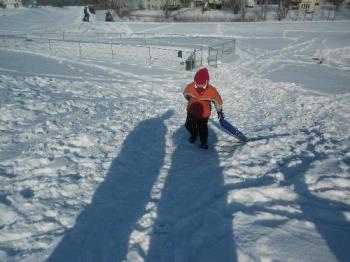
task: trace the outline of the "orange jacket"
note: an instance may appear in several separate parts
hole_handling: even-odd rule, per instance
[[[215,87],[209,84],[205,90],[201,94],[198,90],[193,82],[186,86],[185,90],[184,90],[183,94],[188,101],[187,110],[190,115],[198,119],[209,118],[211,113],[211,102],[213,102],[215,107],[217,111],[221,111],[223,102],[221,97]]]

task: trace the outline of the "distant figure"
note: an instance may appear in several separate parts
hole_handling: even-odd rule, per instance
[[[109,21],[110,22],[114,21],[114,19],[111,12],[108,10],[106,13],[105,17],[105,21]]]
[[[89,22],[89,17],[90,15],[86,6],[84,9],[84,14],[83,21],[85,22]]]
[[[222,108],[223,102],[221,97],[215,87],[209,84],[209,73],[207,68],[200,68],[196,73],[194,77],[194,81],[187,85],[183,93],[184,97],[188,100],[187,111],[187,116],[185,126],[190,134],[189,142],[193,143],[197,140],[198,134],[201,142],[200,147],[204,149],[208,149],[208,128],[207,124],[211,113],[211,101],[214,105],[219,119],[223,117],[223,113]]]

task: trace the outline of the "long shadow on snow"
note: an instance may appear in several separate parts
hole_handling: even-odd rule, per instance
[[[164,160],[165,150],[165,136],[167,131],[164,121],[172,115],[173,111],[168,111],[160,117],[143,121],[128,135],[118,156],[112,163],[105,181],[99,186],[94,195],[91,203],[79,216],[74,227],[67,232],[47,261],[122,261],[125,259],[130,235],[136,222],[145,213],[145,206],[149,200],[150,193],[153,185],[158,176]]]
[[[319,140],[316,144],[308,143],[306,150],[297,155],[293,155],[282,159],[283,166],[270,170],[269,173],[282,172],[286,180],[281,182],[281,186],[294,186],[295,191],[298,195],[296,202],[300,207],[301,213],[297,213],[278,210],[274,210],[268,207],[277,204],[286,206],[294,203],[286,201],[272,201],[262,206],[257,205],[249,207],[236,203],[231,205],[232,212],[243,211],[247,213],[254,214],[259,211],[267,212],[299,220],[312,222],[320,235],[325,241],[331,252],[336,257],[337,261],[347,261],[350,256],[350,243],[348,239],[350,234],[350,224],[344,215],[344,212],[349,212],[350,206],[339,201],[322,198],[313,194],[310,190],[305,180],[307,171],[311,169],[316,161],[325,161],[328,157],[327,153],[316,150],[317,146],[325,144],[328,142],[319,131],[305,131],[309,135],[317,136]],[[275,226],[280,222],[273,221],[257,222],[271,224]],[[296,160],[300,161],[298,164],[292,165]],[[268,185],[270,179],[265,180]],[[335,144],[337,141],[333,141]]]
[[[310,131],[305,131],[309,136],[312,135],[319,138],[319,140],[316,144],[308,143],[306,150],[299,155],[286,158],[282,161],[286,164],[278,170],[284,174],[285,182],[281,185],[294,185],[295,191],[298,195],[297,203],[302,211],[300,219],[310,221],[315,225],[316,229],[325,241],[331,251],[337,259],[337,261],[349,261],[350,253],[350,243],[349,239],[350,233],[350,225],[343,212],[349,212],[350,206],[339,201],[322,198],[313,194],[309,189],[308,185],[305,180],[307,171],[311,168],[316,161],[325,161],[328,157],[327,152],[320,152],[317,150],[317,146],[327,144],[328,140],[317,130]],[[301,160],[301,163],[290,167],[288,164],[296,160]],[[329,140],[333,143],[338,142],[336,141]]]
[[[316,229],[338,261],[349,261],[350,253],[350,243],[349,239],[350,231],[350,225],[343,212],[349,212],[350,205],[334,200],[322,198],[313,194],[310,190],[305,180],[307,171],[311,169],[316,161],[325,161],[328,157],[327,153],[316,150],[317,146],[327,144],[328,140],[324,138],[320,132],[314,130],[310,131],[304,130],[309,136],[312,135],[320,139],[316,144],[309,143],[306,150],[297,155],[294,155],[281,159],[283,166],[277,167],[269,171],[270,174],[280,172],[284,175],[285,181],[281,182],[281,186],[289,186],[293,185],[296,193],[298,194],[298,198],[295,203],[299,205],[301,213],[298,213],[272,209],[271,206],[278,205],[284,206],[293,205],[295,202],[280,200],[275,200],[259,205],[247,206],[237,203],[230,204],[231,212],[234,213],[240,211],[254,215],[258,212],[265,212],[287,217],[288,219],[276,221],[272,220],[256,221],[256,224],[271,226],[276,226],[280,223],[287,222],[290,218],[309,221],[314,224]],[[259,179],[252,179],[244,182],[225,186],[229,190],[240,188],[245,188],[253,186],[262,186],[272,184],[274,179],[267,174]],[[297,160],[301,162],[291,166],[289,165]],[[331,144],[340,142],[330,139]],[[330,174],[323,177],[335,177]]]
[[[215,133],[210,129],[209,150],[204,150],[188,143],[186,139],[187,133],[185,129],[181,128],[172,136],[176,147],[172,157],[171,168],[164,184],[160,201],[157,208],[157,216],[151,236],[150,246],[146,261],[202,261],[233,262],[237,260],[236,250],[232,227],[232,214],[228,211],[226,190],[223,179],[223,173],[216,150],[211,146],[216,139]]]

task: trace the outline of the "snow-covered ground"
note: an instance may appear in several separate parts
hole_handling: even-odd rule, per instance
[[[98,32],[163,35],[168,34],[188,35],[187,43],[192,41],[192,36],[224,38],[233,37],[237,39],[236,53],[222,60],[218,67],[209,67],[211,83],[222,93],[226,118],[253,140],[243,146],[221,130],[214,112],[210,122],[209,151],[203,150],[187,142],[188,135],[184,127],[186,102],[182,95],[185,85],[192,80],[194,73],[181,68],[105,59],[79,58],[73,44],[65,55],[50,55],[45,50],[21,47],[22,51],[1,47],[0,52],[0,261],[318,261],[350,261],[350,21],[269,23],[134,23],[130,22],[106,23],[94,16],[91,23],[81,23],[82,7],[0,10],[0,35],[66,31],[84,34]]]

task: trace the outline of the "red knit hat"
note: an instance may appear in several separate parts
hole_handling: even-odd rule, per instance
[[[209,73],[207,68],[200,68],[196,73],[194,77],[194,82],[197,88],[201,88],[205,89],[209,81]]]

